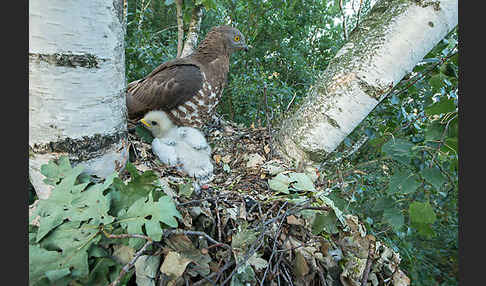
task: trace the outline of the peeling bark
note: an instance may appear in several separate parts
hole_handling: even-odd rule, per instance
[[[298,110],[283,121],[275,140],[277,151],[283,156],[298,163],[313,163],[323,161],[353,130],[373,109],[396,84],[445,36],[458,24],[458,0],[425,1],[427,0],[379,0],[361,24],[359,28],[349,36],[349,41],[338,52],[330,62],[326,70],[317,77],[315,86],[311,87],[306,98]]]
[[[86,173],[104,177],[125,166],[128,156],[126,117],[126,108],[124,95],[125,83],[124,44],[125,22],[123,14],[123,0],[94,0],[89,2],[83,1],[53,0],[48,3],[41,1],[31,2],[29,6],[29,176],[39,198],[44,199],[48,197],[52,187],[43,183],[44,176],[40,172],[40,167],[51,159],[55,159],[62,155],[67,155],[74,164],[84,164]]]

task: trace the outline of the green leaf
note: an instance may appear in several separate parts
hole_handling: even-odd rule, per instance
[[[438,121],[433,121],[432,123],[428,125],[426,130],[425,131],[425,139],[428,140],[441,140],[444,130],[445,127]]]
[[[419,187],[421,183],[417,181],[418,177],[417,175],[410,172],[406,170],[401,170],[403,171],[398,171],[391,177],[390,182],[388,188],[388,192],[392,194],[397,193],[404,194],[408,194],[414,192]]]
[[[458,150],[458,138],[456,137],[454,138],[447,138],[444,143],[445,144],[441,147],[441,151],[446,152],[448,152],[455,151],[457,154]]]
[[[165,5],[168,6],[174,3],[174,0],[165,0]]]
[[[392,138],[386,143],[382,147],[382,152],[389,156],[394,160],[401,163],[405,164],[409,164],[412,154],[411,152],[413,147],[416,145],[406,140],[402,139],[394,139]]]
[[[46,277],[48,278],[50,282],[54,282],[70,274],[71,273],[69,269],[70,268],[64,268],[62,269],[58,269],[45,272]]]
[[[338,221],[337,217],[334,211],[330,211],[326,214],[322,213],[317,213],[312,225],[312,234],[317,235],[324,231],[327,233],[334,234],[338,232],[338,229],[336,225]]]
[[[230,166],[226,163],[224,163],[223,166],[223,171],[227,172],[228,174],[231,170]]]
[[[112,272],[119,273],[119,271],[111,271],[110,268],[118,264],[112,259],[108,258],[101,258],[96,260],[95,264],[93,268],[90,272],[86,279],[81,280],[82,285],[91,285],[98,286],[107,285],[110,283],[109,276]],[[125,285],[124,283],[120,285]]]
[[[98,242],[101,237],[98,233],[98,228],[85,224],[81,226],[79,222],[67,222],[56,228],[50,235],[45,237],[40,244],[40,246],[48,250],[60,250],[60,256],[58,257],[56,267],[46,266],[46,271],[57,270],[67,268],[71,269],[71,274],[74,278],[87,276],[89,272],[88,269],[88,251],[91,245]],[[37,259],[34,255],[29,253],[29,259]]]
[[[45,177],[44,182],[51,185],[56,185],[60,180],[66,176],[66,173],[72,170],[71,165],[67,156],[61,156],[57,161],[57,165],[54,160],[50,160],[47,164],[41,166],[41,172]]]
[[[427,168],[422,170],[420,173],[425,180],[432,185],[438,192],[446,181],[446,179],[438,168],[434,167],[430,167],[432,168]]]
[[[232,241],[231,246],[236,250],[244,252],[256,239],[257,238],[256,236],[257,232],[253,230],[244,227],[238,232],[232,236]]]
[[[374,207],[373,210],[376,211],[383,211],[386,209],[391,208],[394,204],[394,200],[391,198],[387,196],[385,197],[381,197],[376,200],[375,201]]]
[[[156,181],[158,180],[158,176],[152,171],[145,171],[140,175],[135,167],[129,162],[126,167],[131,175],[131,180],[125,185],[122,180],[118,178],[115,178],[113,183],[114,187],[119,191],[113,191],[113,196],[112,209],[113,213],[118,215],[122,209],[127,210],[133,203],[141,198],[146,198],[150,192],[156,188]]]
[[[154,138],[154,137],[150,131],[144,127],[139,125],[138,124],[135,128],[135,132],[137,136],[138,136],[145,142],[151,144]]]
[[[187,198],[191,197],[192,194],[194,190],[193,184],[190,181],[189,183],[181,184],[178,185],[178,194],[181,196],[187,197]]]
[[[409,208],[409,212],[410,218],[412,223],[419,224],[431,224],[435,222],[436,218],[436,216],[433,209],[428,202],[423,203],[415,201],[410,204]]]
[[[440,73],[437,74],[432,76],[429,80],[429,84],[431,85],[433,94],[434,93],[439,93],[442,86],[444,86],[443,82],[447,77],[444,75]]]
[[[37,243],[36,245],[29,245],[29,285],[34,285],[43,279],[47,277],[45,272],[51,271],[57,269],[65,269],[60,262],[61,256],[60,252],[54,251],[50,251],[40,247]]]
[[[148,198],[140,198],[130,207],[126,213],[122,213],[119,218],[122,220],[121,225],[126,229],[129,234],[144,234],[142,228],[145,225],[146,234],[154,240],[157,241],[161,240],[162,236],[162,228],[160,224],[161,222],[171,227],[175,227],[179,226],[175,217],[182,219],[181,215],[177,210],[175,205],[171,198],[167,196],[163,196],[156,202],[153,201],[152,194],[150,194]],[[131,247],[136,240],[130,239],[130,245]]]
[[[446,97],[442,97],[440,101],[436,102],[429,106],[425,108],[425,114],[431,116],[429,115],[441,114],[454,111],[456,110],[456,104],[455,104],[453,99],[447,99]]]
[[[279,173],[278,175],[273,178],[268,180],[268,182],[270,189],[277,191],[282,193],[289,194],[289,185],[292,181],[287,176],[282,173]]]
[[[230,286],[238,286],[255,285],[256,281],[255,274],[253,268],[248,264],[243,264],[238,268],[236,273],[233,276],[230,283]]]
[[[83,169],[80,165],[65,172],[65,178],[53,189],[49,198],[45,200],[40,200],[36,209],[29,218],[31,222],[35,217],[40,216],[40,221],[39,219],[40,226],[38,230],[36,242],[38,242],[50,231],[62,223],[67,218],[71,218],[72,216],[76,216],[77,208],[71,205],[72,202],[89,183],[75,184],[77,178],[81,173]]]
[[[436,216],[433,209],[428,202],[424,203],[420,202],[412,202],[409,207],[409,214],[412,226],[417,229],[418,233],[423,236],[430,238],[434,236],[434,232],[431,226],[436,220]]]
[[[384,221],[391,225],[395,231],[399,230],[404,224],[404,217],[401,211],[394,207],[393,208],[389,208],[384,210],[383,217]]]
[[[292,182],[292,187],[299,191],[316,191],[316,190],[312,181],[309,176],[304,173],[290,173],[289,176],[290,181],[294,182],[293,184]]]

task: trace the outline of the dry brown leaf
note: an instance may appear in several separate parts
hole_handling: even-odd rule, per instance
[[[293,215],[291,215],[287,217],[287,223],[293,225],[304,225],[304,221],[301,219],[297,218]]]
[[[213,157],[213,158],[217,165],[218,163],[219,165],[220,160],[221,162],[222,156],[218,154],[215,154]]]
[[[231,160],[231,154],[228,154],[223,157],[221,159],[224,163],[228,164]]]
[[[270,151],[270,149],[269,145],[265,145],[264,147],[264,151],[267,155]]]
[[[185,257],[180,255],[179,253],[172,251],[170,252],[169,252],[165,258],[163,263],[160,268],[160,271],[173,279],[182,276],[187,266],[191,261],[191,260]]]
[[[255,168],[265,162],[265,158],[258,154],[258,153],[255,153],[248,155],[248,161],[246,165],[247,168]]]
[[[294,263],[294,271],[296,276],[298,277],[302,277],[308,274],[310,270],[310,267],[309,267],[305,258],[300,252],[296,252]]]

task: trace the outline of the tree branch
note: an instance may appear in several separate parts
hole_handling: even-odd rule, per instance
[[[175,1],[176,5],[177,20],[178,32],[178,37],[177,54],[177,58],[180,58],[182,53],[183,43],[184,34],[183,27],[183,21],[182,10],[183,0],[177,0]]]

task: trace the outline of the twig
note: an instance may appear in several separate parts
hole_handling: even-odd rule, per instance
[[[271,124],[268,113],[268,106],[267,91],[267,87],[265,83],[264,84],[263,90],[265,102],[265,113],[267,125],[269,137],[269,142],[273,142],[272,141]],[[271,149],[269,153],[270,160],[273,155],[273,149],[274,148],[270,147]],[[271,144],[268,145],[271,146]]]
[[[370,241],[368,256],[365,269],[361,280],[361,286],[366,286],[367,284],[369,272],[370,272],[372,263],[374,256],[375,245],[375,241],[373,240],[374,241]]]
[[[288,104],[286,108],[286,111],[288,111],[291,105],[295,99],[297,94],[295,91],[294,94],[291,100]]]
[[[182,234],[183,235],[193,235],[202,236],[206,238],[206,239],[214,244],[217,244],[226,248],[230,250],[232,250],[232,248],[228,245],[224,243],[217,241],[204,232],[200,231],[192,231],[186,230],[177,229],[173,230],[164,230],[163,235],[164,236],[166,237],[173,234],[178,235]]]
[[[180,58],[181,57],[183,46],[183,39],[184,35],[183,26],[183,19],[182,10],[183,0],[177,0],[175,1],[176,7],[177,18],[178,34],[177,54],[176,58]]]
[[[343,18],[343,29],[344,39],[347,40],[348,38],[347,32],[346,29],[346,19],[343,8],[343,0],[340,0],[339,3],[340,10]]]
[[[360,4],[358,10],[357,16],[357,20],[356,24],[355,29],[357,29],[359,25],[360,15],[362,7],[362,4],[363,0],[360,0]],[[353,3],[354,5],[354,0]]]
[[[271,255],[268,261],[268,265],[265,270],[263,278],[260,284],[260,286],[263,286],[264,281],[268,271],[270,268],[270,264],[272,260],[275,253],[276,253],[276,249],[279,233],[280,235],[281,228],[285,218],[282,218],[278,227],[275,233],[274,237],[274,241],[272,249]],[[285,206],[286,201],[282,207]],[[280,211],[282,208],[279,211],[280,214]]]
[[[220,195],[215,197],[212,197],[203,199],[193,200],[183,203],[177,204],[178,208],[180,206],[185,206],[189,204],[198,203],[205,201],[215,200],[226,197],[230,194],[222,194],[224,195]]]
[[[217,198],[215,201],[216,213],[217,219],[218,235],[218,240],[221,241],[221,222],[219,213],[218,200]]]

